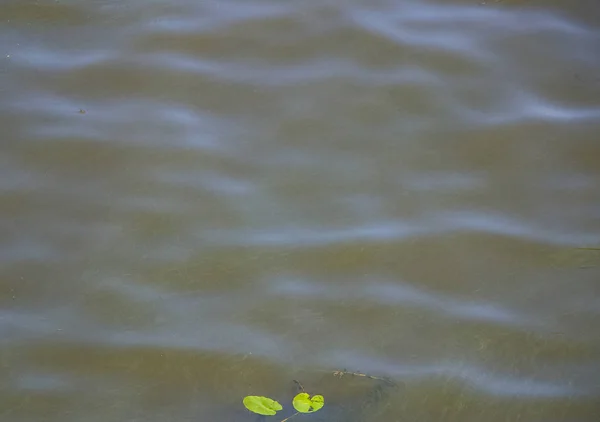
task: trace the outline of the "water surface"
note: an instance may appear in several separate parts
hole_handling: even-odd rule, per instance
[[[312,393],[325,395],[326,407],[317,414],[297,418],[327,421],[597,421],[600,410],[600,250],[600,236],[600,9],[595,1],[384,1],[166,0],[142,1],[8,0],[0,6],[0,419],[13,422],[256,421],[240,404],[246,394],[268,395],[286,406],[279,421],[290,414],[296,378]],[[333,371],[345,369],[391,378],[394,388],[360,377],[333,377]]]

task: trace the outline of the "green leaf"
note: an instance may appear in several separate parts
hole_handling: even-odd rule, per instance
[[[310,413],[316,411],[320,409],[324,406],[324,399],[322,395],[316,395],[311,398],[308,393],[300,393],[294,397],[293,401],[293,405],[296,410],[301,413]]]
[[[260,396],[246,396],[243,400],[244,406],[249,410],[255,413],[263,415],[275,415],[277,411],[282,410],[282,406],[276,401],[266,397]]]

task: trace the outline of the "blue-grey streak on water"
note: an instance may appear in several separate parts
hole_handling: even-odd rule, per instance
[[[0,5],[0,420],[24,421],[253,420],[240,403],[245,394],[270,395],[283,403],[288,416],[295,378],[326,399],[326,407],[311,419],[369,421],[392,420],[595,421],[600,413],[599,254],[593,249],[600,244],[600,102],[599,9],[596,1],[361,1],[336,2],[226,1],[12,1]],[[332,377],[342,368],[391,377],[399,386],[383,390],[362,379]]]

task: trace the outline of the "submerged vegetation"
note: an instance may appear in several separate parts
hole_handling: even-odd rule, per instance
[[[567,248],[552,254],[553,265],[556,267],[565,268],[574,268],[585,269],[596,268],[600,263],[599,259],[600,257],[600,247],[576,247],[574,248]]]

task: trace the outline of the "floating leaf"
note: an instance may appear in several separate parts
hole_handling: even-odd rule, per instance
[[[324,406],[324,399],[322,395],[316,395],[311,398],[308,393],[303,392],[295,396],[293,400],[293,405],[296,410],[301,413],[310,413],[316,411],[320,409]]]
[[[276,401],[266,397],[260,396],[246,396],[243,400],[244,406],[249,410],[255,413],[263,415],[275,415],[277,411],[282,410],[282,406]]]

